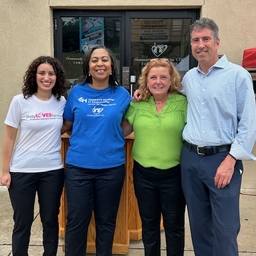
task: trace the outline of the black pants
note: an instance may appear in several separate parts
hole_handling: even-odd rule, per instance
[[[67,197],[68,211],[66,232],[65,239],[65,256],[86,256],[87,236],[88,228],[92,214],[92,211],[94,211],[96,230],[96,256],[112,256],[112,246],[116,224],[116,220],[125,174],[125,165],[104,169],[91,169],[81,168],[66,164],[66,177],[65,184]]]
[[[11,173],[11,185],[9,189],[9,194],[14,214],[13,213],[14,227],[12,237],[12,250],[13,256],[28,256],[28,249],[29,245],[31,228],[34,217],[34,208],[36,192],[37,192],[38,198],[40,215],[43,228],[43,240],[44,252],[43,256],[56,256],[58,245],[58,231],[59,229],[58,218],[60,203],[60,199],[63,188],[64,178],[64,169],[60,169],[39,173]]]
[[[185,201],[181,185],[181,180],[180,165],[166,170],[161,170],[153,168],[145,168],[136,162],[134,164],[134,186],[139,208],[140,215],[142,222],[142,237],[145,250],[145,256],[161,256],[160,249],[160,225],[161,215],[162,213],[166,239],[167,256],[184,256],[184,223]]]

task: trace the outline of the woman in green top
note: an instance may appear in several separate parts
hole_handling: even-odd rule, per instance
[[[160,222],[162,213],[166,240],[167,252],[167,256],[180,256],[184,255],[184,222],[185,202],[181,185],[180,162],[180,154],[182,146],[182,133],[186,120],[187,101],[185,96],[179,93],[181,87],[179,74],[174,67],[171,62],[161,59],[153,59],[142,69],[142,73],[138,81],[140,93],[142,100],[138,102],[132,102],[124,117],[122,125],[125,136],[134,131],[135,137],[132,153],[134,160],[134,167],[133,172],[135,193],[137,198],[140,215],[142,222],[142,236],[145,252],[145,256],[160,256]]]

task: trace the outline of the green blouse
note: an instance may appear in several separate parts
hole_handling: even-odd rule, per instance
[[[131,102],[129,107],[124,117],[133,127],[135,138],[132,153],[134,160],[144,167],[153,167],[164,170],[175,166],[180,163],[180,154],[182,146],[182,131],[186,122],[187,106],[187,101],[186,97],[180,94],[171,94],[168,98],[165,105],[160,114],[157,112],[153,97],[151,96],[148,101]]]

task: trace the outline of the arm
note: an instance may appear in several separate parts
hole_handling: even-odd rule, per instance
[[[237,103],[237,127],[235,127],[236,133],[229,153],[220,165],[217,170],[214,180],[215,185],[219,188],[223,188],[230,183],[234,172],[234,167],[236,163],[236,158],[242,160],[256,160],[255,156],[253,156],[251,152],[255,142],[256,134],[256,123],[255,98],[252,84],[251,77],[247,75],[238,86],[236,99]]]
[[[0,182],[8,188],[9,188],[11,183],[10,166],[11,159],[13,152],[15,142],[18,129],[7,125],[6,130],[4,137],[2,152],[2,174],[0,178]]]
[[[236,102],[237,108],[237,120],[238,120],[237,124],[235,137],[232,143],[230,153],[233,156],[237,159],[242,160],[256,160],[256,157],[252,154],[252,150],[255,143],[256,137],[256,114],[255,95],[253,90],[253,86],[251,76],[243,79],[237,90]]]
[[[68,132],[68,134],[71,134],[71,132],[73,124],[72,122],[65,120],[64,119],[63,125],[61,130],[61,134],[66,133],[64,132]]]
[[[132,133],[133,132],[133,128],[132,126],[128,121],[124,120],[123,120],[121,125],[123,130],[124,136],[125,137]]]

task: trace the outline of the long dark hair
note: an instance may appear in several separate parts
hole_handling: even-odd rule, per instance
[[[63,94],[65,90],[65,86],[66,78],[64,70],[60,62],[55,58],[48,56],[41,56],[32,61],[32,62],[29,66],[23,78],[23,82],[22,91],[24,98],[28,98],[32,96],[33,94],[37,92],[38,88],[38,86],[36,80],[37,69],[40,64],[46,63],[50,64],[53,68],[56,75],[56,82],[53,88],[52,89],[52,94],[59,100],[60,98]]]
[[[79,82],[83,85],[86,83],[90,83],[92,82],[92,78],[93,77],[89,76],[89,62],[92,54],[94,50],[99,49],[105,49],[108,53],[110,57],[111,61],[111,65],[112,73],[109,77],[109,83],[110,87],[114,88],[119,85],[117,78],[117,71],[116,60],[112,51],[104,46],[102,45],[92,45],[94,46],[90,47],[88,51],[84,54],[83,59],[82,70],[83,68],[83,74],[81,77]]]

